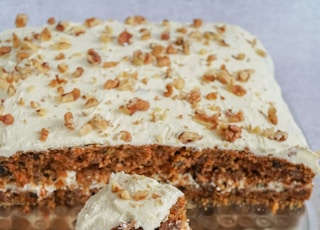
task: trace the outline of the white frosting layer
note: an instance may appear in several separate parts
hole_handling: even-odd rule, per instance
[[[282,98],[280,89],[274,78],[274,73],[272,61],[262,45],[254,36],[236,26],[210,23],[205,23],[197,29],[187,24],[171,22],[167,26],[160,23],[150,23],[138,25],[129,25],[114,21],[107,21],[89,29],[81,24],[69,23],[64,32],[57,31],[53,25],[47,26],[52,37],[47,41],[35,39],[44,28],[25,28],[5,31],[0,34],[0,47],[11,47],[11,51],[0,56],[0,98],[2,102],[2,115],[11,114],[14,118],[13,125],[6,125],[0,122],[0,156],[10,157],[18,151],[36,151],[91,144],[113,145],[128,144],[137,146],[141,145],[156,144],[175,146],[185,146],[202,149],[216,147],[223,149],[241,150],[248,148],[257,155],[272,155],[287,159],[294,163],[303,163],[319,173],[318,156],[309,149],[305,139]],[[151,53],[153,44],[159,44],[166,48],[170,43],[178,50],[178,54],[163,54],[170,59],[171,75],[166,74],[169,67],[159,67],[155,57],[150,64],[137,65],[133,57],[133,52],[139,50],[143,53]],[[136,111],[130,116],[118,108],[127,105],[130,100],[137,97],[148,102],[150,107],[145,111]],[[242,128],[241,137],[233,141],[224,140],[220,132],[222,124],[231,124]],[[203,74],[220,70],[223,64],[228,74],[228,86],[217,79],[213,81],[203,81]],[[61,93],[56,92],[60,85],[66,94],[76,88],[80,90],[81,97],[72,102],[62,102],[57,99]],[[100,129],[90,126],[93,130],[89,132],[84,127],[97,114],[107,121],[107,128]],[[211,123],[200,121],[194,117],[197,112],[205,113],[207,117],[219,114],[218,127],[212,128]],[[280,130],[289,135],[285,141],[270,140],[264,131],[269,129]],[[94,65],[88,62],[86,52],[91,48],[101,57],[101,64]],[[242,111],[244,119],[239,122],[229,122],[225,113],[229,110],[236,112]],[[248,69],[253,71],[248,81],[239,81],[233,73]],[[132,35],[130,44],[120,45],[117,40],[119,35],[125,30]],[[64,115],[67,111],[73,114],[74,130],[69,130],[64,124]],[[247,92],[242,96],[238,96],[229,91],[232,84],[242,86]],[[272,124],[268,119],[268,110],[271,105],[276,109],[277,124]],[[105,81],[117,79],[121,82],[119,87],[104,90]],[[187,132],[197,134],[194,141],[181,142],[180,138]],[[200,100],[192,104],[192,90],[200,89]],[[190,50],[189,55],[187,48],[183,53],[183,46],[175,44],[178,37],[183,37],[186,45]],[[173,84],[173,94],[169,97],[164,96],[167,84]],[[85,103],[92,96],[98,103],[94,106],[86,108]],[[84,71],[79,78],[71,75],[77,67],[81,67]],[[14,49],[12,39],[14,32],[20,40],[20,45]],[[49,132],[44,141],[40,141],[40,133],[43,128]],[[108,68],[102,67],[104,62],[119,62],[116,66]],[[160,40],[161,34],[167,30],[171,37],[167,40]],[[55,86],[49,86],[57,75],[62,82]],[[146,31],[150,31],[150,38],[142,41],[141,36]],[[217,93],[217,99],[208,99],[208,93]],[[75,28],[85,31],[78,36],[74,35]],[[57,60],[58,53],[64,53],[65,59]],[[215,59],[209,65],[207,60],[210,55]],[[69,68],[63,73],[63,68],[61,64],[66,64]],[[186,33],[176,31],[180,28],[185,28]],[[105,41],[112,31],[111,41]],[[42,66],[50,66],[48,71],[43,70]],[[36,106],[30,106],[31,101],[36,102]],[[29,57],[23,58],[24,52]],[[253,132],[252,127],[259,127]]]
[[[161,222],[166,220],[169,214],[171,208],[183,194],[179,189],[167,184],[160,184],[155,180],[144,176],[136,175],[130,175],[123,173],[111,174],[109,184],[89,199],[86,203],[84,207],[77,216],[76,230],[102,229],[111,229],[122,224],[133,222],[136,229],[140,227],[145,230],[153,230],[160,226]]]

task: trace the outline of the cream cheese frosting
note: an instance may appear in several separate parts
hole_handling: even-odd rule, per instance
[[[182,23],[167,21],[155,23],[146,22],[137,16],[124,23],[112,20],[102,21],[93,18],[81,23],[63,22],[36,28],[28,27],[5,31],[0,34],[0,121],[0,156],[9,157],[20,151],[40,151],[92,144],[113,145],[131,144],[136,146],[154,144],[174,146],[184,146],[201,149],[216,147],[222,149],[242,150],[247,149],[258,155],[272,155],[286,159],[292,162],[304,164],[319,173],[318,156],[310,150],[303,134],[297,125],[281,95],[281,90],[274,77],[274,70],[271,58],[259,40],[248,32],[236,26],[219,23],[203,23],[197,19],[192,23]]]
[[[177,202],[178,198],[183,196],[182,192],[176,188],[168,184],[159,184],[156,180],[140,175],[129,175],[121,172],[119,173],[114,173],[111,175],[109,184],[89,199],[77,217],[76,230],[103,229],[112,229],[123,224],[127,224],[133,222],[135,229],[141,228],[145,230],[153,230],[160,226],[161,222],[166,220],[170,212],[171,207]]]

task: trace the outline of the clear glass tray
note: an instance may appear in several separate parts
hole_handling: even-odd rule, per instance
[[[312,214],[311,206],[307,204],[304,208],[293,210],[286,210],[276,215],[271,213],[271,211],[262,206],[252,206],[238,205],[216,208],[201,209],[195,206],[188,207],[187,215],[190,220],[190,227],[194,230],[213,230],[217,229],[222,230],[302,230],[315,230],[317,218],[309,214]],[[69,208],[60,206],[52,210],[43,207],[32,210],[28,213],[23,212],[20,208],[16,207],[8,208],[0,208],[0,230],[29,230],[34,229],[49,230],[70,230],[74,229],[74,225],[77,215],[81,208],[80,206]]]

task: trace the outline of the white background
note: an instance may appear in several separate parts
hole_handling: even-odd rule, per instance
[[[283,94],[293,114],[304,133],[312,150],[320,150],[320,17],[320,1],[316,0],[200,0],[116,0],[109,1],[97,0],[82,1],[78,0],[63,1],[51,0],[0,0],[0,31],[13,27],[16,14],[26,12],[29,16],[29,25],[35,26],[45,24],[47,19],[52,16],[58,20],[69,20],[83,22],[86,18],[94,16],[103,19],[114,19],[123,20],[130,15],[143,15],[150,21],[158,21],[166,19],[188,22],[199,17],[206,21],[214,22],[219,21],[239,25],[255,35],[261,40],[274,60],[276,78],[283,90]],[[312,202],[320,204],[319,192],[320,188],[319,177],[316,183],[317,191],[313,194]]]

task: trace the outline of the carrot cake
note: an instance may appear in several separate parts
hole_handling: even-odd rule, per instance
[[[115,229],[119,230],[123,229],[127,230],[134,229],[152,230],[157,229],[168,229],[185,230],[189,229],[186,214],[186,201],[182,192],[174,186],[167,184],[159,184],[156,180],[140,175],[131,175],[122,172],[115,174],[111,174],[109,184],[98,192],[88,200],[83,208],[77,216],[76,230],[105,229]]]
[[[169,182],[185,193],[187,199],[205,205],[224,205],[236,203],[263,204],[275,209],[300,206],[308,199],[312,190],[312,180],[319,171],[318,156],[311,150],[282,97],[280,88],[275,79],[272,59],[259,40],[248,32],[234,25],[204,22],[199,18],[190,23],[182,23],[165,20],[161,22],[149,22],[142,16],[129,17],[123,22],[90,18],[81,23],[48,19],[47,25],[40,27],[27,27],[27,15],[17,15],[16,28],[0,32],[0,201],[2,205],[67,205],[84,204],[89,197],[107,184],[112,171],[149,176],[163,182]]]

